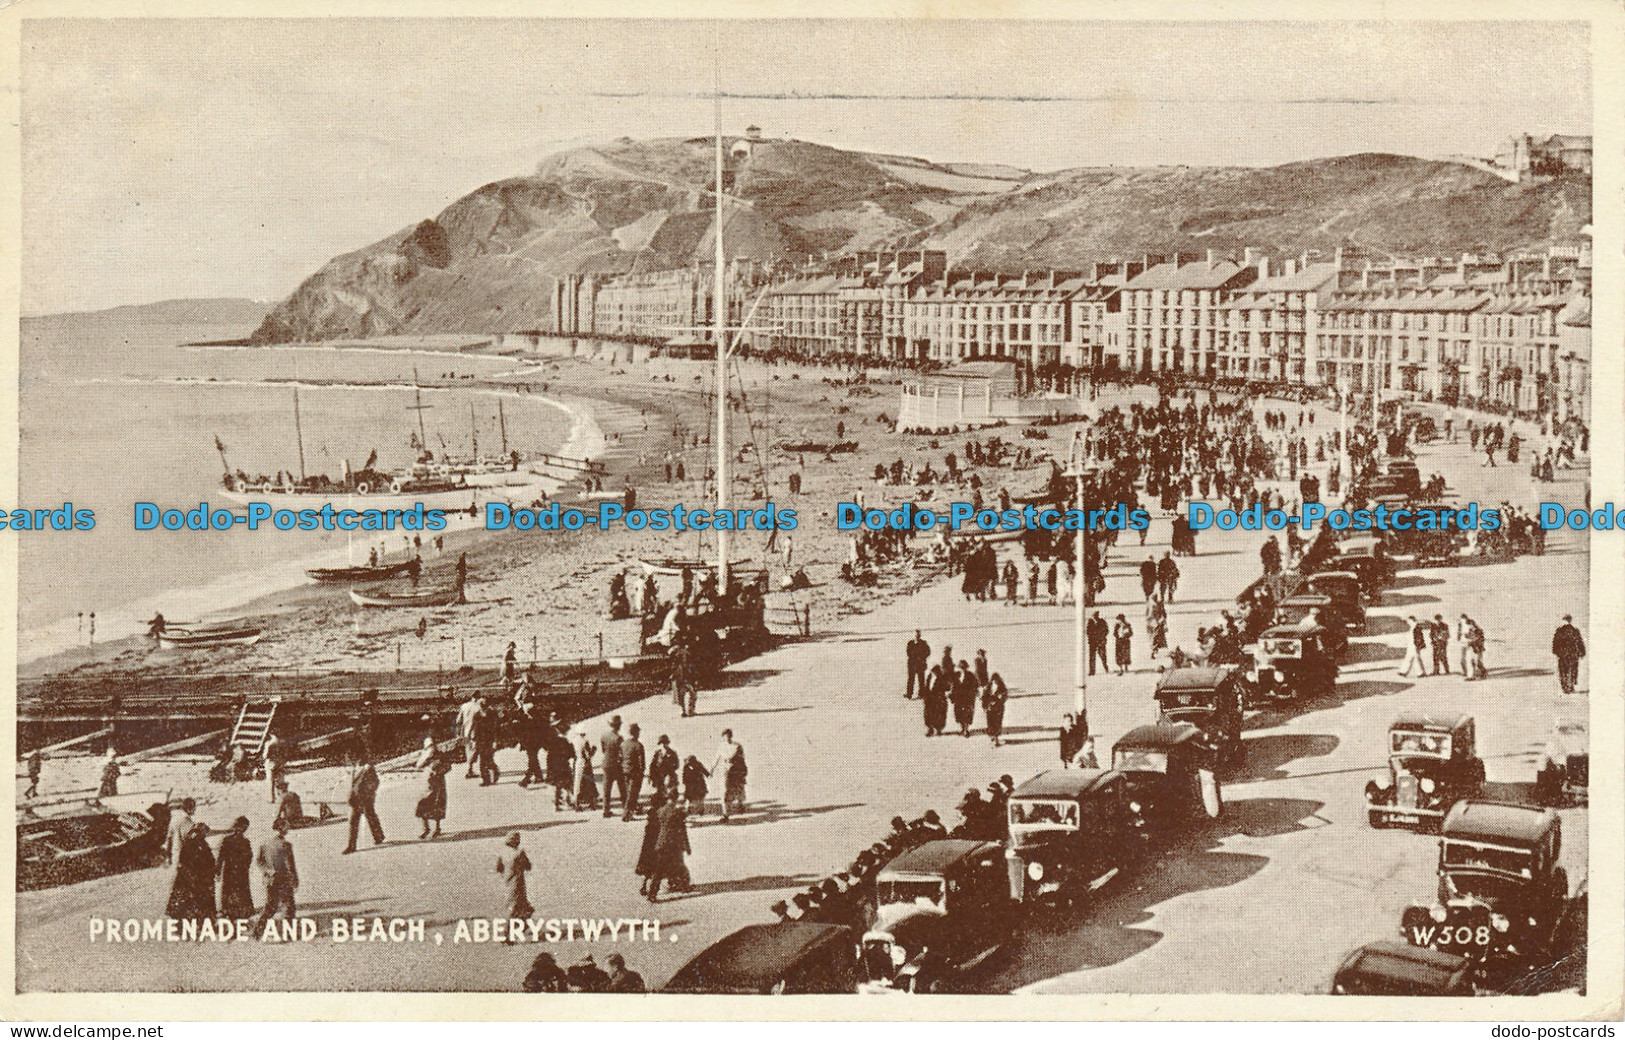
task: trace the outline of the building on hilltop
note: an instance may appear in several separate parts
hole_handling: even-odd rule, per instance
[[[1546,139],[1537,139],[1525,133],[1511,136],[1498,148],[1495,164],[1524,181],[1553,176],[1563,172],[1578,172],[1588,174],[1592,173],[1592,135],[1551,134]]]

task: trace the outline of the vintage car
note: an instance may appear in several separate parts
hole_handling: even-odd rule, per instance
[[[857,990],[858,975],[857,937],[850,927],[787,919],[773,924],[748,925],[714,942],[681,967],[661,989],[661,993],[718,994],[854,994]]]
[[[1359,535],[1342,539],[1337,546],[1337,555],[1333,558],[1336,568],[1356,574],[1368,603],[1375,604],[1379,599],[1381,590],[1393,582],[1395,575],[1395,567],[1378,537]]]
[[[1330,992],[1335,995],[1443,996],[1476,996],[1471,962],[1459,956],[1392,940],[1380,940],[1358,948],[1346,957],[1334,975]]]
[[[1367,626],[1359,576],[1352,571],[1330,570],[1307,575],[1303,586],[1307,592],[1324,597],[1331,601],[1327,619],[1341,621],[1346,630],[1357,633],[1364,632]]]
[[[1549,806],[1586,805],[1588,800],[1589,760],[1589,720],[1586,701],[1566,703],[1561,706],[1541,757],[1535,780],[1535,795],[1540,804]]]
[[[1395,720],[1389,730],[1389,771],[1384,777],[1369,781],[1364,789],[1370,825],[1375,828],[1399,826],[1435,831],[1451,808],[1462,799],[1477,797],[1484,786],[1485,770],[1482,760],[1476,755],[1474,718],[1464,715],[1450,722],[1415,713],[1406,713]]]
[[[1457,561],[1468,544],[1468,535],[1455,526],[1455,514],[1461,510],[1456,504],[1417,503],[1405,498],[1382,501],[1391,509],[1408,509],[1413,514],[1406,529],[1391,528],[1385,534],[1385,545],[1393,556],[1410,556],[1416,566],[1448,565]],[[1434,519],[1429,519],[1423,514],[1431,514]]]
[[[1216,770],[1217,751],[1191,723],[1160,723],[1134,728],[1117,741],[1113,748],[1112,769],[1122,774],[1131,827],[1142,840],[1151,840],[1160,834],[1176,832],[1194,821],[1218,819],[1223,810],[1222,790]]]
[[[1402,937],[1414,944],[1464,956],[1479,966],[1542,966],[1549,959],[1553,936],[1566,911],[1569,893],[1567,874],[1558,862],[1561,846],[1561,819],[1555,811],[1519,804],[1473,800],[1459,802],[1446,816],[1441,828],[1437,902],[1433,907],[1411,906],[1402,914]]]
[[[1274,624],[1279,625],[1301,625],[1307,622],[1323,627],[1320,643],[1334,658],[1340,658],[1348,643],[1347,629],[1345,621],[1335,602],[1328,596],[1300,591],[1284,599],[1277,605]]]
[[[1338,671],[1336,660],[1323,644],[1328,629],[1316,624],[1305,623],[1296,625],[1276,625],[1263,631],[1254,652],[1254,673],[1249,694],[1251,702],[1275,702],[1330,694],[1334,689]]]
[[[876,918],[862,939],[860,992],[940,992],[954,988],[955,979],[992,956],[1006,942],[1013,923],[1002,848],[998,843],[948,839],[928,842],[899,855],[876,875]]]
[[[1100,889],[1121,871],[1134,834],[1134,820],[1125,777],[1111,770],[1067,769],[1046,771],[1018,786],[1009,797],[1007,807],[1009,840],[1005,855],[1010,899],[1030,903],[1052,896],[1071,901]]]
[[[1416,495],[1421,491],[1420,471],[1414,459],[1401,457],[1385,459],[1381,465],[1381,476],[1395,485],[1401,494]]]
[[[1155,693],[1161,721],[1172,723],[1194,724],[1217,749],[1220,764],[1232,766],[1239,764],[1246,758],[1241,732],[1246,685],[1239,668],[1203,666],[1174,669],[1164,674],[1158,683]]]

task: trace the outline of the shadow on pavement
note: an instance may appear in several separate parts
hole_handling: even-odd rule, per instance
[[[1342,664],[1346,666],[1402,659],[1404,655],[1403,649],[1382,643],[1364,641],[1366,642],[1351,642],[1343,656]]]
[[[803,888],[819,878],[811,874],[793,875],[759,875],[746,878],[695,884],[689,889],[661,899],[661,902],[673,902],[719,894]]]
[[[1396,681],[1362,679],[1349,682],[1339,682],[1330,696],[1304,699],[1298,702],[1270,706],[1247,718],[1242,727],[1243,731],[1269,729],[1311,712],[1335,709],[1349,702],[1375,696],[1386,696],[1411,688],[1412,683]]]
[[[693,717],[706,717],[757,714],[768,714],[792,712],[811,709],[812,705],[791,706],[759,708],[733,708],[710,711],[696,711]]]
[[[1240,770],[1225,778],[1233,784],[1268,779],[1280,779],[1288,775],[1281,767],[1290,762],[1305,758],[1320,757],[1330,754],[1340,745],[1340,738],[1327,734],[1276,734],[1244,740],[1245,761]]]
[[[1408,632],[1408,626],[1403,618],[1382,615],[1368,616],[1366,635],[1371,636],[1381,636],[1394,635]]]
[[[867,804],[862,802],[842,803],[811,807],[790,807],[778,802],[750,802],[744,814],[734,814],[726,824],[717,815],[689,819],[689,827],[706,826],[737,828],[804,818],[861,807]]]

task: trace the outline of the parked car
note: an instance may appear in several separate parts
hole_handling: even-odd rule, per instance
[[[1278,603],[1274,624],[1281,625],[1317,626],[1323,629],[1320,635],[1320,643],[1334,660],[1340,659],[1348,644],[1347,630],[1343,618],[1330,597],[1309,592],[1297,592]]]
[[[1130,730],[1113,747],[1112,768],[1123,775],[1131,826],[1147,841],[1182,829],[1192,822],[1217,819],[1223,812],[1222,789],[1216,772],[1217,752],[1197,727],[1188,723],[1159,723]]]
[[[1007,941],[1013,922],[1002,847],[996,843],[949,839],[928,842],[896,857],[876,875],[877,916],[862,940],[860,992],[937,992],[952,989],[957,978],[988,959]]]
[[[1589,758],[1589,728],[1588,705],[1582,701],[1578,703],[1565,702],[1560,707],[1540,759],[1535,782],[1535,795],[1540,804],[1549,806],[1584,805],[1588,804]]]
[[[1359,576],[1352,571],[1330,570],[1307,575],[1304,586],[1310,593],[1326,597],[1330,602],[1330,609],[1327,615],[1328,622],[1341,622],[1348,631],[1359,633],[1365,631],[1367,626],[1365,610],[1363,605]]]
[[[1009,897],[1017,902],[1031,902],[1053,895],[1070,900],[1097,890],[1112,879],[1123,868],[1135,832],[1126,777],[1111,770],[1065,769],[1044,772],[1017,787],[1008,798],[1007,813],[1009,839],[1005,854]]]
[[[1436,831],[1450,809],[1463,799],[1478,797],[1485,781],[1485,766],[1476,753],[1475,725],[1472,716],[1463,715],[1450,722],[1418,713],[1406,713],[1395,719],[1389,730],[1389,767],[1386,776],[1367,782],[1365,790],[1369,824],[1375,828],[1399,826]]]
[[[1360,535],[1342,539],[1337,546],[1337,553],[1334,559],[1336,568],[1356,574],[1367,602],[1373,604],[1377,603],[1382,589],[1393,582],[1395,575],[1395,566],[1383,547],[1380,539],[1373,536]]]
[[[1261,635],[1254,653],[1254,674],[1249,697],[1255,702],[1267,702],[1328,695],[1334,690],[1338,669],[1337,661],[1323,643],[1327,630],[1318,624],[1308,622],[1296,625],[1279,625],[1266,629]]]
[[[1358,948],[1346,957],[1334,975],[1330,992],[1335,995],[1443,996],[1476,996],[1471,962],[1459,956],[1392,940],[1380,940]]]
[[[1205,666],[1175,669],[1164,674],[1158,682],[1155,692],[1161,721],[1171,723],[1189,723],[1196,726],[1217,750],[1220,764],[1235,766],[1244,760],[1246,751],[1240,736],[1247,683],[1238,668]]]
[[[661,988],[661,992],[699,994],[851,994],[857,992],[857,936],[850,927],[790,920],[747,926],[723,937],[693,957]]]
[[[1511,967],[1514,971],[1545,965],[1550,958],[1553,938],[1566,910],[1569,893],[1567,874],[1558,863],[1561,846],[1561,820],[1556,811],[1511,803],[1471,800],[1458,803],[1446,816],[1441,828],[1437,901],[1432,907],[1410,906],[1402,916],[1402,937],[1414,944],[1461,955],[1480,967]]]

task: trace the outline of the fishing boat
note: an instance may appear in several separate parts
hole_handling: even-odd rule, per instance
[[[463,588],[454,585],[448,588],[405,592],[392,592],[379,586],[365,590],[350,589],[349,596],[355,605],[365,607],[436,607],[456,605],[463,601]]]
[[[17,830],[17,889],[33,890],[71,883],[145,867],[157,862],[170,818],[169,809],[162,803],[156,803],[145,812],[123,812],[94,803],[87,803],[46,813],[34,808],[20,809]]]
[[[181,628],[166,625],[165,629],[156,636],[161,646],[172,648],[189,648],[234,645],[251,645],[259,640],[263,630],[256,626]]]
[[[350,583],[384,580],[409,573],[417,561],[408,561],[400,563],[389,564],[310,568],[306,570],[307,576],[319,582]]]
[[[649,575],[679,576],[685,572],[708,571],[716,569],[717,565],[715,561],[688,559],[666,558],[662,559],[639,559],[638,562]],[[750,561],[746,558],[732,561],[730,569],[737,568]]]
[[[815,442],[780,443],[779,449],[787,453],[796,454],[825,454],[850,453],[855,452],[859,446],[857,441],[845,441],[833,443]]]

